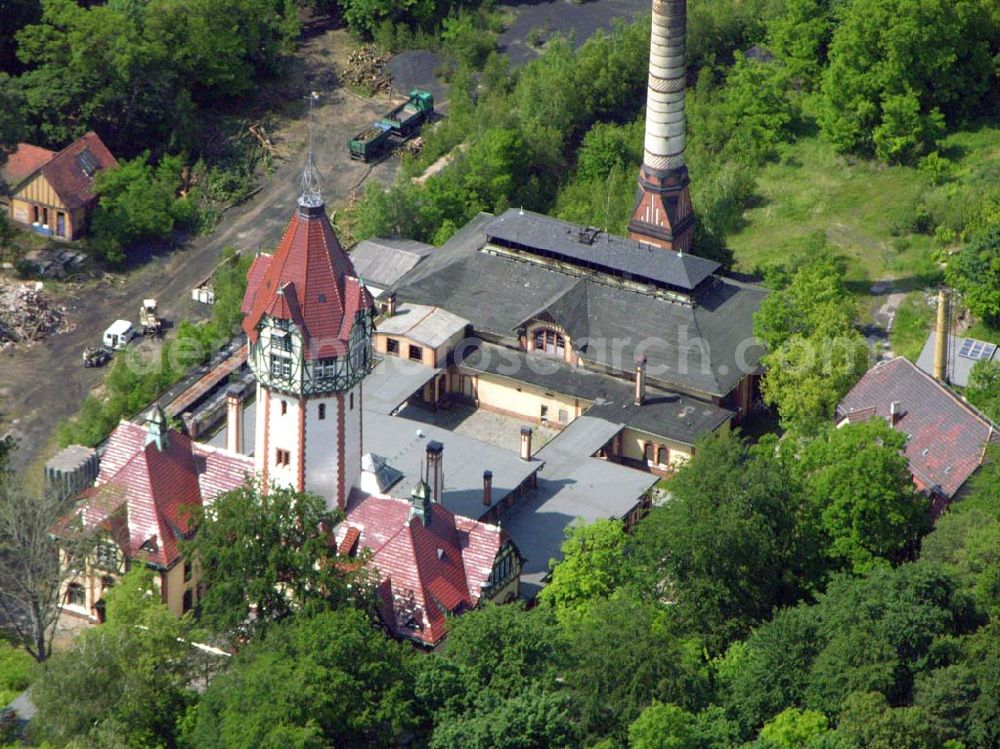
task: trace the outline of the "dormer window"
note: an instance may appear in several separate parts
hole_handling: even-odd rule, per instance
[[[533,349],[537,351],[560,358],[565,358],[566,350],[566,338],[559,332],[551,329],[543,328],[539,328],[534,331],[533,338]]]
[[[272,339],[273,345],[278,351],[291,352],[292,350],[292,341],[291,336],[287,330],[277,329],[272,332]]]

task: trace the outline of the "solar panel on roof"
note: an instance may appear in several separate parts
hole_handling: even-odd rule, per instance
[[[86,148],[78,154],[76,158],[78,164],[87,177],[93,177],[99,166],[95,156]]]
[[[987,360],[992,358],[997,349],[996,345],[991,343],[965,338],[962,343],[959,349],[959,356],[973,360]]]

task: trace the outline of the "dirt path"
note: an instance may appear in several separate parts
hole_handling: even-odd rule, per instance
[[[307,137],[306,120],[300,115],[286,119],[272,135],[286,159],[262,181],[261,190],[246,203],[227,211],[211,236],[195,238],[167,255],[157,256],[125,278],[62,288],[58,300],[68,307],[77,329],[54,337],[33,348],[0,355],[0,434],[8,428],[20,439],[20,448],[14,456],[14,468],[36,467],[54,451],[57,424],[78,411],[83,400],[102,380],[105,370],[84,368],[80,359],[84,347],[98,343],[105,328],[117,318],[136,319],[139,302],[148,296],[159,299],[161,315],[169,321],[204,318],[211,309],[192,300],[189,291],[214,268],[223,249],[231,246],[245,252],[274,248],[295,204]],[[342,205],[361,180],[393,181],[399,161],[391,158],[373,167],[348,159],[346,141],[385,110],[385,103],[365,100],[341,89],[335,70],[343,66],[354,43],[344,29],[332,30],[306,23],[294,71],[273,95],[276,101],[304,100],[309,91],[317,91],[321,98],[315,113],[314,145],[328,206]],[[600,28],[608,28],[613,17],[631,17],[648,9],[645,0],[597,0],[581,5],[558,0],[513,0],[505,4],[517,14],[514,22],[500,39],[500,47],[517,65],[538,54],[523,42],[533,27],[549,32],[574,32],[578,44]],[[406,86],[433,88],[433,66],[424,66]],[[28,481],[41,479],[33,470]]]
[[[145,266],[115,280],[63,286],[56,292],[77,326],[72,332],[54,336],[34,347],[0,354],[0,408],[5,424],[21,442],[13,460],[15,468],[24,469],[47,457],[54,447],[54,434],[60,421],[76,413],[85,397],[101,382],[106,370],[83,368],[81,358],[84,347],[98,343],[105,328],[117,318],[136,320],[141,299],[155,296],[160,302],[161,315],[169,321],[204,318],[211,309],[192,300],[189,291],[214,268],[223,249],[231,246],[247,253],[275,247],[297,200],[307,132],[305,120],[290,120],[273,137],[289,157],[262,181],[262,188],[251,200],[226,212],[213,234],[191,240],[173,252],[152,258]],[[301,57],[304,63],[300,78],[302,94],[315,89],[322,97],[315,113],[314,142],[318,166],[324,178],[324,193],[329,206],[343,203],[351,190],[368,171],[368,165],[348,159],[345,142],[361,126],[382,113],[383,104],[369,102],[341,90],[332,71],[337,57],[347,52],[347,32],[335,29],[305,40]],[[387,182],[394,179],[397,161],[390,159],[374,167],[367,178]]]

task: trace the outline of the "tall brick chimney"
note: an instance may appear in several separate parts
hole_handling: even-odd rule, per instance
[[[487,469],[483,474],[483,493],[482,502],[484,506],[489,507],[492,503],[492,486],[493,472]]]
[[[653,0],[646,120],[643,164],[639,173],[636,203],[628,227],[628,238],[664,249],[682,252],[691,250],[694,220],[689,191],[689,177],[684,158],[685,136],[684,104],[686,80],[686,0]]]
[[[949,291],[942,286],[938,293],[936,329],[933,374],[934,378],[943,383],[947,382],[948,348],[948,341],[950,321]]]
[[[242,454],[244,449],[243,410],[243,386],[238,384],[231,384],[226,392],[226,412],[227,416],[226,449],[231,452]]]
[[[431,490],[431,497],[434,502],[440,503],[442,494],[443,483],[442,466],[443,443],[433,440],[427,443],[426,449],[427,471],[427,481]]]
[[[646,388],[646,357],[640,354],[635,356],[635,404],[640,406],[645,402]]]
[[[530,461],[532,458],[532,435],[533,431],[530,426],[525,425],[520,428],[520,458],[525,461]]]

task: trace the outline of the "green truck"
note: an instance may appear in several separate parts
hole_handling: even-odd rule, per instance
[[[379,156],[393,136],[405,141],[430,115],[435,110],[432,93],[417,89],[410,91],[408,100],[394,108],[382,118],[348,141],[350,158],[367,162]]]

